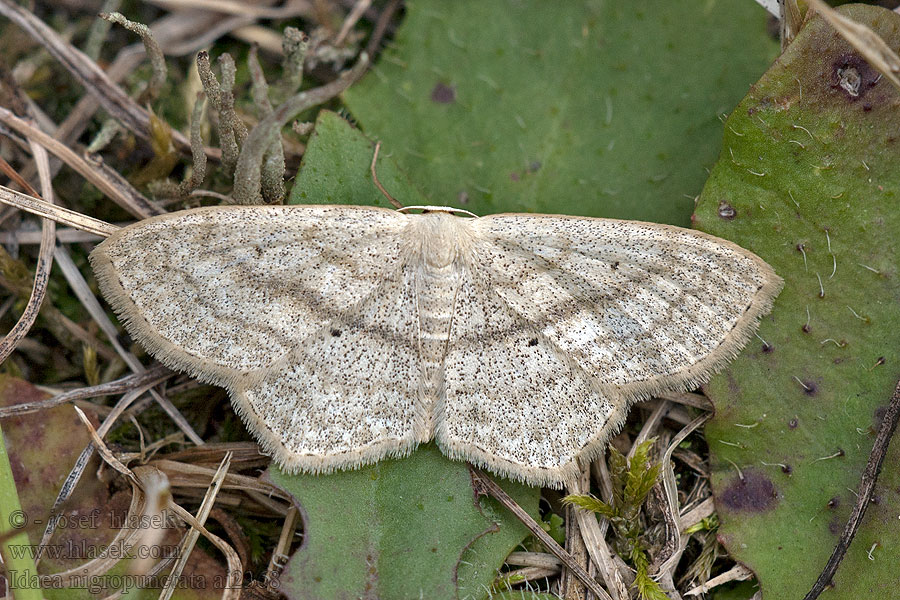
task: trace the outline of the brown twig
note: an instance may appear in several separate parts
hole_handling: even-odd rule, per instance
[[[44,400],[14,405],[0,408],[0,419],[31,413],[74,401],[128,392],[133,389],[150,385],[155,385],[164,381],[174,374],[162,365],[158,365],[144,372],[130,375],[117,380],[93,386],[85,387],[69,391]]]
[[[40,197],[40,194],[30,185],[28,181],[24,178],[4,159],[0,156],[0,170],[24,190],[28,194],[35,197]]]
[[[387,191],[378,179],[376,171],[376,163],[380,149],[381,142],[379,140],[376,144],[372,160],[370,165],[370,169],[373,180],[374,183],[379,190],[388,200],[397,209],[403,208],[403,205],[387,192]]]
[[[376,23],[372,34],[366,47],[366,52],[370,57],[374,57],[383,38],[394,15],[401,5],[401,0],[392,0],[383,10]]]
[[[40,244],[40,230],[29,230],[17,229],[12,231],[0,231],[0,245],[15,244],[21,246]],[[56,238],[58,243],[62,244],[85,243],[83,242],[96,243],[102,241],[101,237],[95,234],[70,228],[58,228]]]
[[[859,527],[870,502],[889,445],[900,417],[900,382],[898,382],[883,418],[865,469],[862,476],[857,500],[842,534],[826,565],[804,600],[815,600],[830,583]]]
[[[477,493],[490,495],[508,510],[528,528],[531,533],[540,540],[549,551],[562,561],[565,566],[594,594],[601,600],[612,600],[608,593],[583,569],[567,551],[563,548],[523,509],[496,483],[481,471],[473,466],[469,465],[475,487]]]

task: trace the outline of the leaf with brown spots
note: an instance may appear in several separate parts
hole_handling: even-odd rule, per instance
[[[900,212],[896,209],[900,188],[896,134],[900,129],[900,94],[876,73],[827,25],[818,18],[811,20],[725,123],[724,149],[698,204],[694,223],[703,230],[733,240],[761,255],[786,280],[785,288],[759,330],[759,336],[722,375],[713,379],[705,390],[716,405],[716,417],[707,427],[723,539],[734,557],[756,571],[765,598],[800,598],[809,590],[832,551],[856,499],[855,492],[873,442],[881,408],[887,404],[900,373]],[[879,505],[871,505],[827,596],[833,600],[895,594],[896,570],[890,549],[900,546],[900,446],[894,440],[878,485]],[[839,10],[874,29],[894,48],[900,47],[900,16],[884,9],[856,4]],[[732,220],[721,217],[723,202],[734,208]]]

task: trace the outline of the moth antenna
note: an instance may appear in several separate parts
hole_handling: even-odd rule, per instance
[[[380,191],[395,208],[399,209],[403,208],[403,205],[389,194],[380,182],[377,176],[376,169],[376,163],[380,148],[380,140],[376,144],[370,169],[374,183]]]

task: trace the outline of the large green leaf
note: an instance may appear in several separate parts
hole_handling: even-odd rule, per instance
[[[897,209],[900,192],[900,94],[818,17],[808,25],[738,107],[726,124],[723,152],[705,188],[695,216],[697,227],[736,241],[764,257],[787,282],[770,316],[764,320],[759,336],[729,368],[706,387],[718,411],[706,431],[713,459],[713,483],[722,524],[721,537],[732,554],[757,572],[765,598],[800,598],[810,588],[833,548],[856,499],[856,489],[884,409],[900,374],[900,213]],[[894,443],[865,521],[834,580],[828,598],[897,597],[896,547],[900,546],[900,446]],[[900,48],[900,16],[882,8],[857,5],[841,8],[843,13],[874,28],[892,48]]]
[[[363,469],[318,476],[273,474],[273,480],[296,496],[305,513],[306,542],[289,564],[283,590],[292,598],[332,598],[337,590],[362,596],[367,589],[385,598],[419,598],[419,585],[426,598],[483,598],[507,555],[524,539],[528,532],[515,518],[490,500],[475,501],[466,465],[445,458],[431,445],[402,460],[388,460]],[[373,184],[369,168],[374,148],[372,142],[334,113],[321,112],[290,199],[295,203],[387,204],[384,197]],[[425,202],[390,159],[378,162],[378,177],[385,187],[405,205]],[[539,490],[505,481],[504,486],[524,508],[536,516]]]
[[[380,461],[375,465],[325,476],[302,475],[288,476],[276,469],[270,471],[271,479],[295,498],[304,513],[304,543],[289,561],[280,582],[280,590],[293,600],[334,598],[457,599],[457,576],[465,578],[458,584],[467,591],[459,597],[483,598],[505,555],[498,555],[495,543],[492,557],[483,552],[465,554],[468,558],[480,560],[479,565],[470,565],[464,576],[458,571],[463,553],[474,543],[502,528],[513,528],[520,540],[524,535],[520,525],[503,518],[499,524],[485,514],[473,494],[471,476],[465,463],[448,461],[433,445],[427,445],[405,459]],[[528,497],[521,485],[507,484],[520,499]],[[532,496],[527,508],[536,513],[538,499]]]
[[[348,106],[369,136],[378,137],[433,204],[459,206],[483,214],[505,211],[564,213],[647,220],[686,225],[696,196],[720,147],[721,125],[718,116],[732,107],[775,56],[776,44],[765,32],[765,11],[745,0],[694,2],[607,1],[549,2],[541,0],[466,1],[416,0],[407,3],[407,16],[392,45],[362,82],[344,94]]]

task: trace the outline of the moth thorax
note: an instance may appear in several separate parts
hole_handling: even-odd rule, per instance
[[[457,259],[462,248],[468,242],[467,220],[447,213],[436,212],[417,215],[416,226],[419,230],[421,245],[422,258],[426,267],[437,269],[444,269],[452,265]]]

